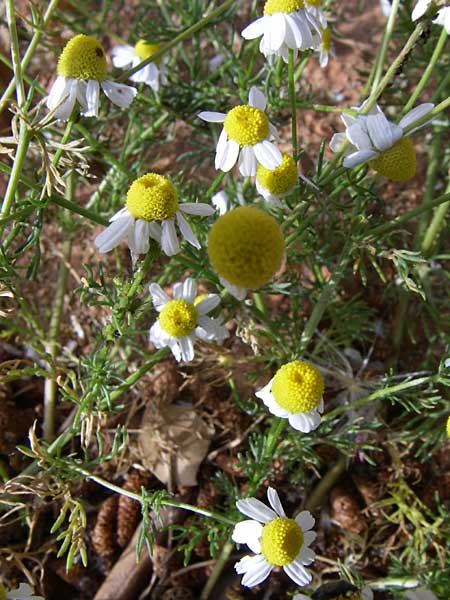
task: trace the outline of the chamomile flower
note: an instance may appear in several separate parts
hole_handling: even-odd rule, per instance
[[[7,591],[5,587],[0,583],[0,600],[44,600],[43,596],[35,596],[32,588],[28,584],[22,583],[19,586],[19,588]]]
[[[104,48],[94,37],[80,34],[70,39],[64,48],[59,58],[57,68],[57,77],[50,90],[46,103],[49,110],[55,110],[55,119],[67,120],[70,116],[77,100],[81,106],[81,113],[85,116],[94,116],[98,118],[100,86],[106,95],[113,103],[122,108],[127,108],[131,103],[137,92],[135,88],[106,79],[106,61]]]
[[[447,417],[446,428],[447,436],[450,437],[450,414],[448,418]]]
[[[331,31],[329,27],[326,27],[322,29],[321,41],[318,45],[317,49],[319,53],[319,63],[322,68],[325,68],[328,64],[329,60],[329,56],[331,52],[332,44]]]
[[[257,190],[264,198],[268,202],[280,207],[282,206],[280,199],[289,194],[296,185],[298,181],[299,174],[297,166],[292,156],[282,152],[283,159],[281,165],[273,169],[268,169],[262,165],[258,165],[256,173],[256,180],[255,182]]]
[[[233,296],[240,300],[244,299],[248,289],[256,289],[267,283],[279,268],[284,255],[284,238],[280,227],[276,219],[262,210],[253,206],[242,206],[231,210],[219,217],[210,230],[208,240],[208,254],[212,265],[219,275],[219,280],[229,291]]]
[[[228,330],[223,326],[220,318],[212,319],[206,315],[217,307],[220,302],[219,294],[208,294],[196,301],[197,291],[197,285],[194,279],[188,277],[184,282],[173,285],[173,299],[157,284],[153,282],[149,288],[153,303],[159,314],[158,320],[152,326],[149,333],[150,341],[158,348],[169,347],[172,353],[177,361],[191,361],[194,357],[194,342],[197,337],[206,341],[221,341],[228,336]]]
[[[292,600],[364,600],[373,600],[374,595],[369,586],[366,586],[360,590],[355,586],[344,580],[340,580],[323,584],[309,596],[302,594],[296,594]]]
[[[324,407],[323,403],[324,383],[323,377],[315,366],[308,362],[296,360],[283,365],[265,387],[254,394],[262,400],[272,414],[278,417],[287,418],[293,428],[307,434],[320,425],[321,418],[319,414],[323,412]]]
[[[345,151],[343,165],[350,168],[367,162],[377,172],[395,181],[406,181],[415,175],[416,169],[416,153],[410,134],[425,126],[427,123],[414,127],[414,123],[430,112],[435,106],[431,103],[424,103],[409,111],[400,121],[398,125],[389,121],[378,106],[374,107],[371,113],[354,117],[347,115],[341,116],[347,128],[345,133],[338,133],[334,135],[330,143],[330,147],[334,152],[338,152],[345,139],[350,142],[349,146]],[[407,127],[409,134],[404,134]]]
[[[114,47],[112,51],[112,61],[115,67],[122,68],[135,67],[144,60],[150,57],[161,48],[161,44],[154,44],[141,39],[134,46],[124,45]],[[160,84],[167,85],[166,68],[160,58],[157,61],[149,63],[128,78],[132,81],[138,83],[143,83],[151,87],[155,92],[159,91]]]
[[[315,554],[309,547],[316,537],[316,533],[311,530],[316,521],[308,511],[302,511],[293,519],[287,517],[275,489],[268,487],[267,496],[272,509],[256,498],[239,499],[236,504],[239,511],[250,518],[239,523],[235,526],[232,536],[233,541],[240,544],[246,544],[256,555],[243,557],[235,566],[236,573],[244,575],[241,582],[243,586],[252,587],[257,585],[266,579],[274,567],[282,567],[285,573],[299,586],[307,585],[312,579],[310,572],[304,568],[315,560]]]
[[[179,252],[180,248],[175,226],[176,221],[183,237],[196,248],[201,248],[199,243],[183,213],[201,216],[211,216],[214,212],[214,208],[205,203],[179,203],[178,194],[173,184],[164,176],[154,173],[147,173],[134,181],[129,188],[127,195],[126,206],[120,210],[110,219],[111,223],[104,231],[97,236],[94,242],[101,253],[109,252],[127,238],[133,261],[138,254],[144,254],[148,251],[150,237],[157,241],[166,255],[171,256]]]
[[[246,27],[241,34],[245,39],[254,39],[262,36],[260,43],[260,50],[265,56],[276,55],[281,56],[287,63],[289,50],[294,50],[295,58],[299,50],[304,50],[315,47],[316,39],[315,34],[321,35],[320,23],[323,13],[320,9],[321,0],[266,0],[264,7],[264,15]],[[325,21],[323,26],[327,26]]]
[[[409,600],[438,600],[434,593],[429,590],[425,588],[418,588],[412,591],[407,591],[404,596]]]
[[[266,96],[254,86],[249,91],[249,104],[236,106],[227,113],[204,111],[198,114],[199,118],[207,122],[220,123],[224,125],[217,144],[215,160],[215,167],[225,172],[229,172],[238,161],[239,172],[244,176],[254,176],[256,172],[257,162],[270,169],[275,168],[281,164],[282,158],[281,151],[269,140],[270,136],[278,137],[276,129],[269,121],[265,113],[266,103]]]

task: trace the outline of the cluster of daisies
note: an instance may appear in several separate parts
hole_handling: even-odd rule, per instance
[[[256,191],[270,204],[283,209],[282,199],[293,191],[303,177],[298,170],[296,158],[278,149],[279,135],[266,114],[267,100],[261,89],[251,87],[247,104],[236,105],[227,112],[201,111],[197,117],[209,123],[222,125],[215,153],[215,168],[229,173],[237,164],[241,176],[254,178]],[[107,253],[126,240],[134,263],[138,257],[149,252],[152,239],[169,258],[180,251],[180,237],[199,250],[202,246],[190,223],[193,217],[209,218],[217,211],[206,202],[185,202],[174,185],[165,175],[149,172],[136,178],[127,191],[124,207],[111,217],[109,226],[96,237],[94,243],[100,252]],[[285,257],[284,235],[277,219],[265,210],[255,206],[230,207],[225,192],[220,192],[213,202],[220,213],[208,233],[207,254],[220,282],[231,295],[242,301],[249,290],[256,290],[267,284],[281,268]],[[267,494],[271,509],[255,497],[237,501],[237,509],[249,518],[235,525],[232,539],[239,544],[246,544],[254,554],[241,559],[235,566],[244,586],[255,586],[262,582],[274,568],[281,568],[299,587],[308,584],[312,578],[306,567],[316,558],[310,547],[315,538],[314,519],[308,511],[302,511],[293,519],[286,517],[276,490],[269,488]],[[335,134],[330,144],[333,151],[342,153],[344,166],[350,168],[366,163],[379,173],[394,180],[406,180],[414,175],[416,167],[415,151],[410,134],[428,123],[433,104],[425,103],[406,113],[397,124],[390,121],[379,106],[366,103],[343,115],[346,132]],[[158,317],[150,330],[150,341],[158,348],[168,347],[177,361],[193,361],[195,340],[222,342],[230,334],[218,310],[220,294],[203,292],[192,277],[172,286],[171,294],[154,282],[149,289]],[[56,119],[69,119],[77,101],[84,116],[98,116],[100,88],[118,107],[127,108],[137,94],[136,88],[106,79],[107,66],[104,48],[94,37],[78,34],[67,43],[58,61],[57,76],[46,103]],[[309,50],[318,51],[321,66],[326,66],[331,45],[330,33],[320,0],[266,0],[264,14],[241,32],[246,40],[260,38],[260,50],[269,61],[279,56],[285,61],[295,61],[299,52]],[[307,361],[295,360],[281,366],[270,381],[256,395],[273,415],[286,420],[296,430],[307,434],[319,426],[323,409],[324,380],[319,370]],[[132,82],[148,84],[156,93],[167,80],[160,46],[140,39],[134,47],[126,45],[113,48],[112,59],[116,67],[129,69],[128,74]],[[360,591],[343,581],[346,591],[358,591],[355,597],[370,600],[373,594],[368,587]],[[430,3],[419,0],[414,16],[418,18],[427,10]],[[297,595],[296,600],[304,600],[307,596]],[[437,19],[445,20],[448,16],[440,14]]]

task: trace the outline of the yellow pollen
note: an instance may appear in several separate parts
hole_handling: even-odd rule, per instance
[[[159,315],[159,321],[162,328],[170,335],[177,338],[180,338],[190,334],[197,325],[198,319],[198,313],[193,303],[187,301],[183,299],[175,299],[170,301],[164,306]]]
[[[447,420],[446,428],[447,434],[450,438],[450,415],[447,419]]]
[[[331,48],[331,31],[329,27],[327,27],[322,29],[322,49],[328,52]]]
[[[278,566],[284,566],[290,564],[296,557],[300,550],[303,543],[303,533],[300,526],[292,519],[284,517],[277,517],[263,526],[261,541],[261,552],[270,564]]]
[[[69,40],[58,59],[57,74],[69,78],[73,78],[85,80],[96,80],[101,81],[105,79],[107,65],[103,46],[94,37],[81,34],[79,34]]]
[[[178,196],[175,188],[171,182],[164,176],[154,173],[149,173],[133,181],[128,191],[127,196],[126,207],[133,217],[147,221],[164,220],[173,218],[178,208]]]
[[[161,48],[161,44],[156,43],[154,44],[150,43],[145,40],[141,39],[135,44],[134,49],[135,54],[140,58],[144,60],[150,57]],[[154,61],[156,64],[160,64],[161,58]]]
[[[413,177],[416,171],[416,152],[412,141],[409,135],[401,138],[390,148],[380,153],[378,157],[370,161],[369,164],[374,170],[394,181],[405,181]]]
[[[305,5],[303,0],[267,0],[264,7],[264,15],[270,15],[276,13],[289,13],[303,9]]]
[[[276,373],[272,383],[271,391],[277,403],[283,408],[291,413],[308,412],[317,407],[323,395],[324,389],[324,381],[322,376],[316,367],[310,363],[305,361],[293,361],[282,366]]]
[[[249,206],[242,206],[234,209],[219,217],[210,230],[208,241],[208,255],[215,270],[230,283],[243,288],[254,289],[266,284],[279,268],[284,254],[284,238],[278,222],[270,215],[258,208]]]
[[[272,170],[266,168],[258,163],[256,176],[259,183],[272,194],[286,194],[295,186],[298,180],[298,172],[296,164],[294,160],[290,155],[283,153],[283,161],[279,166]]]
[[[261,110],[255,107],[248,105],[239,105],[230,110],[225,117],[224,126],[225,130],[230,138],[236,141],[240,146],[253,145],[267,138],[269,134],[269,122],[265,113]]]

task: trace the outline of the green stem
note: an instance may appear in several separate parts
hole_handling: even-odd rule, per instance
[[[395,24],[397,13],[399,8],[400,0],[393,0],[390,13],[383,36],[383,37],[380,49],[377,55],[375,72],[374,73],[373,81],[371,85],[371,92],[375,91],[381,79],[389,43],[391,39]]]
[[[56,204],[72,212],[83,216],[87,218],[91,221],[101,225],[108,226],[110,221],[101,217],[90,210],[86,208],[82,207],[75,203],[66,199],[61,196],[52,195],[51,200]]]
[[[207,582],[202,590],[200,595],[199,600],[207,600],[210,596],[210,595],[229,559],[234,547],[233,542],[227,541],[224,545],[218,558],[211,573],[208,578]]]
[[[11,53],[15,82],[17,103],[19,107],[23,107],[25,100],[25,95],[20,56],[19,43],[18,39],[14,7],[14,0],[6,0],[6,16],[10,35]]]
[[[421,252],[424,257],[428,257],[433,246],[436,241],[445,222],[446,215],[450,208],[450,200],[438,206],[435,211],[430,223],[425,233],[421,247]],[[450,182],[446,191],[450,193]]]
[[[430,60],[418,83],[403,110],[402,114],[404,114],[412,108],[425,87],[432,73],[447,40],[447,32],[444,26],[441,29],[441,33]]]
[[[26,69],[34,54],[34,52],[43,32],[44,32],[53,12],[58,4],[59,0],[51,0],[49,3],[43,18],[42,23],[37,25],[35,31],[26,51],[20,65],[20,72],[24,72]],[[15,87],[17,78],[16,74],[16,72],[0,98],[0,113],[4,110],[5,106]]]
[[[298,148],[297,135],[297,119],[296,96],[295,88],[294,69],[294,51],[291,49],[289,49],[288,62],[288,74],[289,90],[291,106],[292,120],[292,140],[293,156],[295,161],[297,161]]]
[[[435,191],[436,183],[439,172],[442,165],[442,145],[443,131],[438,130],[428,150],[426,180],[422,203],[426,203],[433,199]],[[428,225],[428,213],[423,213],[420,220],[415,237],[414,244],[414,250],[420,250],[422,240]]]
[[[205,196],[205,200],[208,201],[220,185],[222,181],[226,175],[226,172],[220,171],[211,185],[206,192]]]
[[[409,131],[418,127],[428,122],[450,106],[450,96],[444,100],[437,105],[428,113],[421,118],[414,122],[404,129],[404,135],[408,134]]]
[[[316,329],[324,314],[334,294],[337,285],[343,275],[350,257],[353,242],[349,239],[344,246],[336,267],[331,276],[324,286],[317,302],[304,328],[300,341],[300,354],[304,353],[314,334]]]
[[[155,257],[155,251],[156,243],[151,240],[150,243],[150,247],[145,257],[144,261],[140,264],[138,269],[135,274],[133,282],[127,294],[128,299],[132,298],[138,289],[149,270],[152,263]]]
[[[19,135],[19,140],[7,187],[1,209],[0,216],[4,218],[9,215],[11,208],[13,204],[16,192],[21,176],[24,161],[26,157],[30,139],[30,133],[25,122],[21,120],[20,122]],[[0,232],[4,230],[5,223],[0,224]]]
[[[163,45],[160,49],[148,58],[139,63],[136,67],[130,69],[124,72],[118,81],[124,81],[132,75],[140,70],[151,62],[157,62],[166,53],[181,42],[191,37],[198,31],[205,27],[212,20],[219,16],[233,4],[236,0],[226,0],[223,4],[215,9],[208,15],[204,17],[199,21],[182,32],[172,40]]]

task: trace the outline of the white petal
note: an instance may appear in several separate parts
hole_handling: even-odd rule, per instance
[[[182,356],[181,347],[179,343],[179,340],[171,338],[169,338],[166,345],[167,346],[169,347],[174,357],[177,362],[182,362],[180,361],[184,360]]]
[[[278,417],[284,418],[288,418],[291,414],[285,409],[278,405],[271,391],[272,380],[263,388],[254,394],[260,398],[272,414]]]
[[[312,581],[312,575],[297,561],[295,560],[289,564],[284,566],[283,569],[288,576],[296,583],[300,586],[304,586]]]
[[[239,157],[239,170],[242,176],[246,177],[249,176],[255,176],[257,168],[257,163],[255,155],[252,146],[244,146],[241,150]]]
[[[212,196],[211,201],[214,207],[218,210],[220,215],[222,215],[226,213],[228,209],[229,201],[227,193],[223,189]],[[240,159],[241,160],[243,153],[241,150]]]
[[[180,347],[181,353],[181,357],[184,362],[189,362],[193,360],[194,356],[194,350],[193,341],[191,336],[186,336],[179,339],[178,342]]]
[[[338,133],[334,134],[329,144],[330,149],[334,152],[338,152],[343,143],[347,140],[347,138],[346,134],[341,132],[342,133]]]
[[[200,315],[198,321],[198,325],[195,330],[196,336],[206,341],[213,341],[217,339],[218,330],[216,322],[211,318],[204,315]]]
[[[343,166],[349,168],[353,167],[366,162],[378,156],[380,154],[372,150],[362,150],[353,153],[345,157],[343,161]]]
[[[160,310],[166,303],[170,301],[170,297],[166,293],[157,283],[151,283],[149,287],[149,291],[152,297],[153,304],[157,310]]]
[[[438,600],[436,596],[430,590],[423,588],[417,588],[413,591],[409,591],[405,593],[405,597],[411,600]]]
[[[249,24],[241,33],[242,37],[246,39],[254,39],[263,35],[267,21],[266,17],[264,16]]]
[[[51,110],[61,101],[65,94],[69,94],[70,87],[73,80],[64,78],[63,76],[57,76],[50,89],[49,94],[46,101],[46,106]]]
[[[315,523],[315,519],[311,514],[309,511],[302,511],[294,518],[297,523],[301,528],[303,532],[305,532],[309,530],[313,527]]]
[[[231,295],[240,301],[244,300],[247,294],[247,289],[235,285],[229,282],[221,276],[219,276],[219,280],[224,287],[228,290]]]
[[[367,132],[366,125],[366,119],[362,120],[356,122],[347,129],[346,134],[349,141],[360,150],[369,149],[373,149],[372,146],[371,140]]]
[[[183,282],[182,287],[181,297],[185,300],[192,303],[194,301],[197,294],[197,283],[193,278],[189,277]]]
[[[402,137],[403,132],[401,128],[389,122],[383,113],[376,115],[369,115],[367,118],[367,127],[369,135],[376,149],[383,151],[393,146],[396,141]]]
[[[208,204],[204,202],[195,203],[187,202],[179,205],[179,210],[189,214],[200,216],[209,216],[213,215],[215,211],[213,207]]]
[[[55,81],[51,89],[47,102],[47,106],[50,110],[54,110],[56,106],[60,103],[63,98],[67,95],[67,97],[57,109],[54,114],[56,119],[64,120],[68,120],[73,110],[77,95],[77,80],[72,78],[66,79],[63,77],[58,77]]]
[[[412,20],[415,21],[417,20],[424,15],[428,8],[431,4],[433,0],[418,0],[418,1],[415,7],[412,12]]]
[[[261,550],[260,538],[261,538],[263,526],[259,523],[253,520],[246,520],[236,524],[232,536],[233,542],[241,544],[246,544],[249,548],[251,550],[257,554],[259,554]]]
[[[150,342],[154,344],[157,348],[161,348],[169,345],[170,340],[170,336],[163,330],[158,319],[150,329],[149,334],[149,338]]]
[[[224,127],[219,136],[216,148],[215,165],[215,169],[219,169],[221,164],[227,148],[228,136]]]
[[[252,86],[249,93],[249,104],[263,111],[265,110],[266,106],[266,97],[264,93],[255,86]]]
[[[272,28],[271,47],[274,51],[278,51],[284,42],[285,41],[286,27],[286,22],[284,13],[274,13],[272,16]]]
[[[226,114],[224,113],[212,111],[203,111],[197,114],[198,117],[205,121],[215,123],[223,123],[225,120]]]
[[[287,46],[291,49],[298,48],[302,48],[302,38],[301,33],[294,18],[291,15],[287,14],[285,16],[286,27],[285,42]]]
[[[98,117],[99,107],[99,98],[100,88],[98,80],[88,80],[87,83],[85,96],[86,108],[82,113],[85,117]]]
[[[115,67],[122,68],[127,66],[132,63],[135,56],[134,50],[132,46],[126,45],[119,46],[115,46],[112,50],[112,62]]]
[[[267,491],[267,495],[269,502],[271,506],[277,514],[278,516],[283,517],[287,517],[281,503],[278,493],[274,488],[268,487]]]
[[[164,253],[169,256],[174,255],[178,253],[180,249],[178,240],[173,219],[167,219],[162,222],[161,241],[161,248]]]
[[[101,84],[102,89],[106,95],[113,103],[122,108],[128,108],[137,93],[136,88],[123,84],[119,84],[108,80],[104,80]]]
[[[318,427],[320,424],[321,419],[319,414],[315,410],[307,413],[300,413],[290,414],[288,418],[290,425],[295,429],[304,433],[309,433]]]
[[[95,238],[94,243],[95,245],[102,254],[110,251],[128,237],[130,231],[134,226],[134,218],[131,216],[118,219],[113,222]]]
[[[304,532],[304,536],[303,543],[302,547],[305,548],[312,544],[315,540],[317,536],[316,532],[311,530]]]
[[[180,211],[177,211],[176,214],[177,222],[182,235],[189,243],[198,249],[201,247],[199,242],[197,238],[193,232],[191,227]]]
[[[239,511],[252,519],[254,519],[261,523],[266,523],[271,520],[277,517],[276,513],[259,500],[255,498],[249,498],[245,499],[237,500],[236,505]]]
[[[197,312],[198,310],[199,315],[205,315],[210,312],[220,304],[220,296],[217,294],[208,294],[208,296],[199,302],[196,306]]]
[[[128,243],[133,255],[147,254],[149,247],[149,223],[141,219],[137,219],[135,226],[130,232],[128,238]]]
[[[126,207],[124,207],[121,209],[110,218],[109,221],[112,222],[120,218],[124,217],[128,217],[132,216],[131,214]]]
[[[260,583],[265,580],[271,571],[272,567],[263,556],[259,554],[251,557],[247,556],[243,558],[235,565],[235,569],[239,575],[245,573],[245,574],[241,581],[242,586],[252,587]]]
[[[315,552],[309,548],[302,548],[298,556],[297,555],[297,559],[302,565],[307,566],[311,564],[315,561],[315,556],[316,558]]]
[[[431,111],[434,107],[434,103],[424,103],[419,105],[410,111],[400,120],[399,125],[403,130],[408,127]]]
[[[238,143],[234,140],[227,140],[223,147],[223,151],[219,159],[219,154],[216,155],[216,169],[220,169],[225,172],[230,171],[234,166],[238,158],[240,148]],[[219,145],[216,151],[219,152]]]
[[[259,142],[253,146],[253,149],[257,160],[265,167],[272,170],[276,168],[281,165],[282,161],[282,155],[279,149],[271,142],[267,140],[263,140],[262,142]]]
[[[160,244],[161,244],[161,226],[157,223],[153,222],[149,222],[148,225],[149,236]]]

